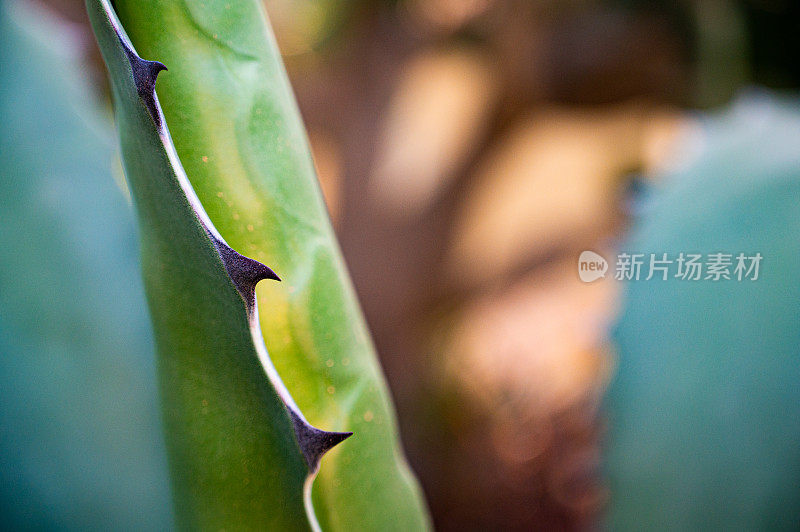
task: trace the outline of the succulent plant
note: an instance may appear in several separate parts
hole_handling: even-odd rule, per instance
[[[235,529],[415,530],[428,528],[429,521],[421,494],[400,450],[391,402],[321,198],[300,118],[261,4],[253,0],[217,2],[143,1],[117,2],[120,18],[107,0],[87,0],[90,19],[111,78],[124,167],[138,215],[144,279],[158,350],[158,368],[176,513],[182,528]],[[285,282],[256,290],[258,281],[279,278],[265,263],[275,268]],[[171,70],[156,96],[156,78],[168,65]],[[319,464],[324,454],[351,434],[356,434]]]

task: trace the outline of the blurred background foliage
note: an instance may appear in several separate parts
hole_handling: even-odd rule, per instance
[[[800,83],[800,5],[787,0],[709,0],[701,2],[469,0],[265,0],[308,130],[322,187],[396,402],[406,451],[424,487],[438,529],[593,528],[606,513],[621,528],[650,525],[796,528],[800,521],[798,502],[797,299],[792,276],[797,270],[797,101],[792,92]],[[602,281],[582,285],[576,274],[577,255],[590,248],[608,257],[632,245],[655,251],[761,251],[765,256],[764,282],[753,286]],[[68,48],[91,68],[79,73],[96,87],[75,96],[85,105],[108,91],[80,0],[28,0],[49,11],[74,38],[53,47]],[[1,212],[36,235],[21,209],[14,215],[7,195]],[[147,399],[153,381],[124,380]],[[44,118],[12,117],[51,126],[55,111]],[[4,297],[0,318],[17,308]],[[3,268],[21,267],[4,251]],[[141,308],[141,295],[131,296],[129,307]],[[601,473],[604,451],[608,457],[607,476]],[[4,420],[3,436],[17,425]],[[47,437],[67,443],[68,433]],[[77,277],[78,267],[58,270]],[[144,354],[140,372],[153,362]],[[4,492],[22,493],[6,482]]]
[[[134,216],[111,172],[119,166],[115,154],[114,130],[94,99],[95,91],[83,74],[81,55],[89,41],[71,33],[45,12],[30,5],[0,4],[0,154],[0,197],[0,245],[4,251],[0,263],[0,524],[6,530],[151,530],[169,528],[172,518],[164,442],[161,435],[151,332],[140,275]]]
[[[727,110],[704,120],[705,144],[702,152],[674,171],[641,206],[642,211],[625,245],[629,249],[676,255],[684,250],[733,250],[764,256],[757,282],[689,282],[674,278],[653,283],[629,283],[623,312],[614,330],[614,341],[619,353],[618,368],[608,398],[607,413],[611,426],[605,458],[609,475],[613,529],[796,530],[800,522],[800,446],[800,286],[795,280],[800,268],[800,149],[800,108],[797,101],[752,91],[739,97]]]

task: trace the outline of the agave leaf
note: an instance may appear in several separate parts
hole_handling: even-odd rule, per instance
[[[262,283],[258,290],[261,328],[276,368],[309,421],[316,426],[353,430],[356,436],[327,456],[313,489],[314,508],[325,530],[421,530],[429,526],[425,504],[400,450],[394,413],[376,356],[341,256],[319,190],[303,127],[275,42],[259,0],[207,0],[201,3],[178,0],[120,0],[116,4],[120,17],[137,48],[148,57],[165,62],[170,69],[159,82],[158,92],[179,154],[202,203],[222,235],[235,248],[277,269],[284,283]]]
[[[310,485],[318,469],[321,456],[351,433],[324,432],[308,424],[273,368],[260,334],[254,286],[261,280],[278,278],[269,268],[232,250],[218,233],[195,194],[178,159],[155,92],[156,77],[166,67],[159,62],[144,60],[136,53],[107,0],[87,0],[87,10],[111,78],[124,165],[138,212],[145,283],[159,354],[159,372],[177,512],[182,527],[208,529],[239,528],[301,529],[318,528],[310,499]]]

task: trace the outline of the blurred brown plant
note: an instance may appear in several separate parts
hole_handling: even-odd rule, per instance
[[[666,9],[632,9],[617,3],[590,1],[402,0],[398,1],[264,0],[307,125],[321,184],[398,406],[403,437],[411,461],[424,485],[438,529],[588,529],[597,523],[606,495],[598,474],[598,401],[613,364],[603,331],[613,315],[617,296],[614,283],[602,281],[586,286],[577,279],[576,259],[582,249],[610,252],[625,221],[624,199],[628,173],[660,167],[687,121],[679,107],[686,103],[692,74],[686,38]],[[66,18],[85,24],[81,0],[50,0]]]

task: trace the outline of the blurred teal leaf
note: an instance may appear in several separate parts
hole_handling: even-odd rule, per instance
[[[704,119],[701,154],[685,169],[667,177],[653,193],[654,199],[621,249],[639,253],[759,253],[763,256],[758,281],[640,281],[627,284],[624,309],[615,335],[619,350],[618,372],[612,384],[607,407],[611,422],[607,463],[612,491],[610,522],[614,530],[796,530],[800,524],[800,236],[800,106],[798,100],[751,93],[723,114]]]
[[[172,516],[164,446],[159,419],[152,340],[138,267],[134,219],[122,192],[115,184],[110,169],[114,159],[113,132],[92,101],[93,89],[86,84],[85,67],[78,59],[77,46],[60,27],[21,2],[0,4],[0,250],[0,496],[0,526],[4,529],[115,530],[163,530],[171,527]]]

